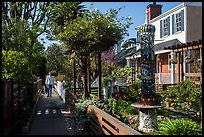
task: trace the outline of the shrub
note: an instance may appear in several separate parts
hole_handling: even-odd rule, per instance
[[[202,133],[201,127],[196,123],[190,120],[188,120],[181,118],[183,119],[178,119],[172,120],[174,119],[168,119],[161,122],[158,126],[157,132],[162,135],[198,135]]]
[[[86,109],[88,105],[91,105],[95,103],[91,100],[89,99],[82,99],[80,100],[79,98],[78,103],[75,103],[74,114],[75,112],[75,117],[76,127],[79,129],[83,129],[84,131],[84,129],[90,120],[90,118],[91,114],[89,113],[87,113]]]
[[[30,70],[28,66],[28,60],[23,52],[19,51],[9,50],[8,51],[4,50],[2,52],[2,77],[6,79],[19,78],[22,82],[23,83],[28,83],[30,80],[31,75],[30,74]]]
[[[196,85],[192,80],[188,79],[187,79],[183,81],[172,87],[172,86],[167,87],[167,90],[165,90],[165,98],[170,98],[173,102],[172,101],[172,106],[177,110],[187,111],[191,111],[200,112],[201,111],[202,103],[202,93],[201,88]]]
[[[127,101],[130,102],[139,102],[139,101],[141,97],[141,90],[140,83],[140,82],[138,81],[134,82],[134,83],[130,85],[128,89],[127,88],[119,91],[123,94],[122,99]]]

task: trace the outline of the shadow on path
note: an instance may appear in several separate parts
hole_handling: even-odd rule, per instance
[[[76,130],[78,129],[75,129],[74,117],[67,111],[66,106],[62,100],[60,98],[57,93],[53,92],[52,97],[47,97],[47,95],[45,94],[40,98],[35,111],[31,125],[30,130],[27,134],[28,135],[77,135],[82,134]]]

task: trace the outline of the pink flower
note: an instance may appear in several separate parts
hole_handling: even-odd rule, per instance
[[[129,123],[136,123],[138,120],[135,118],[133,118],[129,120]]]

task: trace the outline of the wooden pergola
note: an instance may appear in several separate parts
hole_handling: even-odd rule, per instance
[[[173,52],[175,52],[178,58],[178,63],[177,61],[178,67],[178,72],[179,70],[178,74],[179,74],[178,78],[178,82],[183,81],[184,76],[191,77],[200,77],[200,84],[202,84],[202,72],[199,73],[184,73],[183,70],[183,66],[182,64],[184,60],[183,59],[184,51],[190,50],[199,49],[200,53],[201,65],[201,69],[202,67],[202,40],[197,40],[199,41],[195,41],[179,44],[166,47],[164,47],[164,50],[173,50]],[[202,71],[202,69],[200,70]]]

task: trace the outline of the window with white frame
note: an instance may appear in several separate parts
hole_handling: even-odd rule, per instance
[[[163,30],[163,36],[169,35],[168,34],[168,22],[167,18],[163,20],[163,28],[162,26]]]
[[[175,32],[181,31],[181,13],[180,12],[176,14],[175,15]]]

